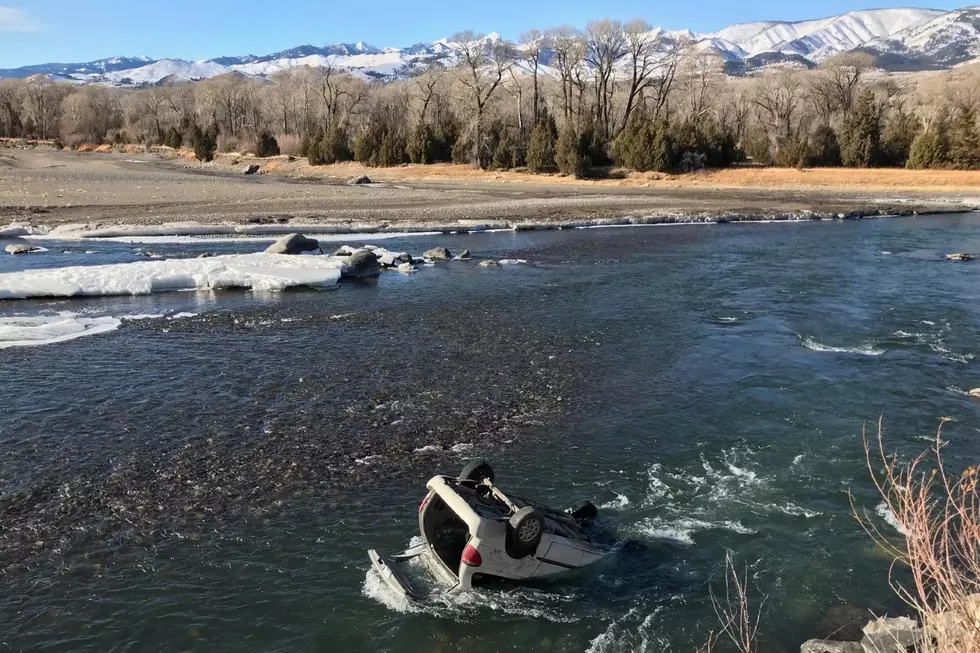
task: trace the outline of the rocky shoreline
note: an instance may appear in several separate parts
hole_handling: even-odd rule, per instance
[[[315,235],[358,235],[395,233],[416,234],[436,234],[475,233],[493,231],[525,231],[637,226],[700,224],[727,224],[773,222],[795,222],[892,218],[973,212],[970,208],[933,207],[928,209],[863,209],[844,212],[807,210],[799,211],[697,213],[681,212],[639,216],[630,215],[614,218],[564,218],[533,220],[467,220],[445,221],[367,222],[313,220],[288,216],[271,216],[210,223],[191,221],[145,224],[131,221],[72,223],[51,226],[41,223],[15,221],[0,229],[0,238],[43,237],[53,239],[75,240],[109,238],[179,236],[277,236],[297,232]]]

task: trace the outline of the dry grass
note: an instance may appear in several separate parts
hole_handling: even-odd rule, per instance
[[[302,145],[302,140],[298,135],[292,134],[280,134],[275,137],[280,150],[280,155],[289,155],[298,156]]]
[[[906,587],[890,574],[891,582],[896,593],[916,611],[928,634],[920,646],[921,653],[974,653],[980,650],[980,497],[977,490],[980,473],[977,467],[970,467],[958,476],[949,472],[943,454],[942,426],[949,420],[945,417],[940,424],[933,447],[907,463],[898,463],[896,456],[885,454],[882,423],[878,424],[877,442],[873,447],[865,434],[864,440],[868,469],[883,500],[905,536],[900,542],[882,533],[874,522],[855,508],[853,513],[867,532],[894,560],[892,572],[898,564],[907,567],[912,575],[912,587]]]

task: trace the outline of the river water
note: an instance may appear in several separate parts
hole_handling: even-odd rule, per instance
[[[976,264],[941,260],[950,251],[980,251],[980,215],[865,221],[648,227],[393,238],[376,244],[417,253],[435,245],[472,250],[476,258],[323,291],[183,293],[138,297],[0,303],[0,328],[25,317],[104,325],[104,332],[41,346],[0,348],[0,557],[5,589],[0,595],[0,651],[661,651],[693,651],[715,625],[708,588],[723,591],[725,550],[750,577],[756,606],[766,597],[760,636],[766,651],[794,651],[802,641],[878,613],[902,610],[887,585],[888,562],[853,520],[847,491],[887,531],[863,462],[862,427],[884,416],[888,446],[905,456],[929,447],[940,417],[955,418],[942,432],[953,464],[975,463],[980,455],[980,403],[965,392],[980,385],[980,286]],[[367,548],[399,552],[417,531],[416,508],[430,474],[454,472],[476,455],[492,461],[500,485],[561,507],[593,497],[616,535],[630,545],[594,567],[533,585],[496,585],[459,597],[406,606],[368,573]],[[141,260],[138,248],[169,257],[262,250],[264,242],[217,240],[185,243],[43,242],[49,253],[0,259],[0,270]],[[480,269],[483,258],[525,258],[527,264]]]

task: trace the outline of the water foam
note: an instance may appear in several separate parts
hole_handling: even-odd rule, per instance
[[[883,518],[885,522],[900,534],[905,535],[905,529],[901,523],[890,509],[886,503],[882,502],[876,506],[875,511],[879,516]]]
[[[811,350],[819,352],[836,353],[845,353],[862,355],[867,356],[878,356],[886,352],[884,349],[876,348],[873,344],[868,343],[855,347],[836,347],[819,343],[809,337],[804,337],[801,342],[803,346]]]
[[[613,510],[621,510],[627,507],[630,503],[629,498],[624,495],[617,493],[616,494],[615,498],[598,506],[600,509]]]
[[[743,525],[740,521],[728,520],[711,521],[689,517],[681,517],[674,519],[667,519],[659,517],[643,519],[636,527],[641,534],[655,539],[668,540],[689,546],[695,545],[694,534],[710,530],[727,530],[740,534],[749,535],[758,532]]]

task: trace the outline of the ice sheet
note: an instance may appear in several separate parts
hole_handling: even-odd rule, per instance
[[[0,274],[0,299],[16,299],[50,297],[131,295],[143,295],[169,291],[203,289],[242,288],[264,291],[279,291],[289,287],[304,286],[320,288],[334,286],[340,279],[344,263],[337,258],[325,256],[294,256],[260,253],[254,254],[218,256],[198,259],[173,259],[94,266],[78,266],[31,270]]]
[[[84,317],[74,313],[64,313],[54,316],[12,317],[0,317],[0,349],[15,347],[37,346],[70,340],[81,337],[114,330],[120,326],[120,319],[113,317]]]

